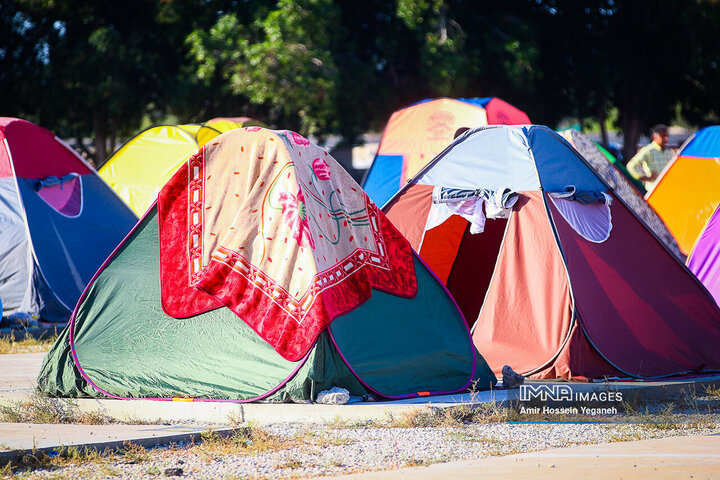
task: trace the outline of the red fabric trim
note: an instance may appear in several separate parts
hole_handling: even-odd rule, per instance
[[[518,125],[530,124],[532,123],[526,113],[498,98],[492,98],[486,106],[487,121],[489,125],[499,124]]]
[[[422,258],[442,282],[446,286],[452,270],[457,258],[458,251],[465,240],[464,234],[468,226],[468,221],[457,215],[453,215],[441,224],[436,227],[426,231],[419,253]]]
[[[0,178],[8,178],[13,176],[12,169],[10,163],[9,153],[7,151],[4,141],[4,132],[0,128]]]
[[[318,334],[336,318],[352,310],[370,298],[373,288],[395,295],[410,298],[417,294],[417,283],[410,246],[382,213],[378,212],[388,252],[389,269],[367,263],[347,276],[341,281],[319,292],[299,321],[278,302],[266,293],[266,289],[258,287],[239,271],[230,267],[234,259],[226,258],[227,263],[214,260],[206,268],[198,287],[219,300],[241,318],[281,355],[288,360],[295,361],[303,357],[313,345]],[[351,256],[357,257],[357,249]]]
[[[187,237],[188,227],[187,203],[188,168],[180,168],[161,191],[157,201],[159,225],[161,276],[161,302],[163,310],[167,315],[176,318],[186,318],[223,306],[218,300],[204,292],[190,285],[188,280],[189,262]]]

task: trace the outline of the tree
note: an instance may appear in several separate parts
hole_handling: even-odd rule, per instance
[[[619,111],[624,142],[623,155],[628,160],[634,155],[641,133],[654,124],[670,122],[674,116],[676,107],[682,96],[685,65],[682,59],[688,54],[686,33],[691,27],[693,12],[683,0],[659,0],[649,3],[626,0],[617,2],[617,10],[610,20],[607,38],[608,49],[612,54],[613,65],[618,73],[612,80],[614,91],[614,102]]]
[[[689,30],[685,32],[688,45],[686,55],[677,61],[683,64],[681,110],[682,116],[689,121],[702,126],[720,123],[720,51],[717,47],[718,38],[720,38],[720,3],[716,0],[697,0],[693,6],[693,16]]]
[[[148,1],[128,0],[119,8],[116,2],[79,0],[70,2],[57,2],[50,0],[16,0],[17,12],[24,20],[20,26],[31,34],[42,65],[27,81],[33,97],[27,104],[38,122],[56,130],[62,135],[81,138],[92,133],[98,163],[104,160],[108,146],[112,149],[118,136],[136,129],[144,115],[153,111],[152,106],[158,99],[164,76],[172,75],[178,64],[175,47],[168,42],[169,35],[162,16],[166,3],[161,0]]]
[[[275,8],[265,12],[263,8],[256,10],[254,20],[250,25],[243,25],[235,12],[223,15],[209,31],[195,30],[187,39],[196,67],[196,76],[202,80],[222,76],[233,93],[247,97],[251,103],[265,107],[270,123],[280,123],[309,135],[325,132],[336,117],[335,95],[338,72],[331,54],[337,15],[337,10],[330,0],[280,0]]]
[[[34,91],[43,84],[45,71],[48,60],[45,44],[42,39],[53,31],[52,23],[44,19],[33,19],[22,11],[14,0],[0,0],[0,92],[0,111],[6,116],[20,116],[34,120],[34,112],[38,104]]]
[[[715,45],[717,28],[707,17],[714,12],[716,20],[718,5],[716,1],[697,0],[693,6],[682,0],[659,0],[650,3],[633,0],[588,0],[581,2],[569,0],[527,0],[527,5],[536,18],[530,21],[539,29],[541,40],[540,68],[544,75],[541,87],[546,97],[558,102],[556,108],[565,114],[596,117],[604,126],[604,117],[611,105],[617,107],[624,140],[623,156],[628,159],[634,154],[641,134],[655,123],[669,123],[674,117],[678,106],[684,98],[690,113],[690,104],[706,106],[712,99],[712,78],[717,79],[717,68],[700,68],[717,50]],[[704,80],[699,82],[698,72],[703,72]],[[694,84],[699,88],[688,88]]]

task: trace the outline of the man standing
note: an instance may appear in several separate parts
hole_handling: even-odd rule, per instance
[[[666,147],[669,139],[667,126],[661,124],[653,127],[652,132],[652,142],[641,148],[633,158],[627,163],[627,169],[633,177],[642,182],[648,191],[652,189],[659,175],[672,158],[674,154]]]

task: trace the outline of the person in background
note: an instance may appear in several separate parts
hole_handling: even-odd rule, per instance
[[[673,156],[673,152],[667,148],[669,138],[668,133],[668,126],[660,124],[653,127],[652,132],[652,141],[647,145],[641,148],[631,160],[627,163],[627,169],[633,177],[642,182],[648,191],[652,189],[659,175],[665,167],[671,160]]]

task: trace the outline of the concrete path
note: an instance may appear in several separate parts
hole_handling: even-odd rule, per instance
[[[198,440],[207,427],[198,426],[166,425],[87,425],[0,423],[0,465],[7,461],[20,457],[35,450],[48,452],[63,447],[74,447],[91,448],[97,451],[103,451],[107,449],[117,449],[130,442],[148,448],[160,445]],[[232,430],[226,429],[214,429],[215,433],[222,434]]]
[[[448,463],[381,472],[333,477],[320,477],[324,480],[387,480],[399,478],[406,480],[474,480],[479,478],[504,479],[539,479],[556,480],[592,478],[597,479],[646,478],[659,479],[711,479],[720,478],[720,435],[675,437],[649,440],[569,447],[538,452],[487,458],[474,461]]]
[[[443,408],[464,404],[473,405],[491,402],[500,403],[518,399],[518,389],[487,391],[471,394],[462,394],[417,398],[388,402],[366,402],[344,405],[235,403],[218,401],[178,401],[172,402],[147,400],[73,399],[80,412],[98,412],[123,421],[154,423],[159,420],[180,423],[227,424],[230,418],[234,421],[279,422],[320,422],[338,419],[352,421],[385,419],[389,415],[400,415],[424,406]],[[533,384],[555,384],[569,386],[578,391],[622,391],[624,401],[631,402],[635,399],[642,401],[665,401],[685,395],[697,393],[702,394],[708,385],[720,386],[720,376],[708,376],[694,379],[671,380],[660,382],[614,382],[592,383],[552,382],[529,382]],[[0,354],[0,405],[6,405],[26,398],[35,392],[36,381],[44,354]]]
[[[284,422],[322,422],[336,419],[349,420],[381,419],[419,408],[442,408],[461,404],[500,403],[517,398],[518,390],[498,390],[490,392],[421,398],[390,402],[368,402],[344,405],[266,404],[241,404],[229,402],[125,400],[103,399],[73,399],[80,412],[97,412],[123,420],[154,422],[158,420],[187,423],[184,425],[40,425],[0,423],[0,463],[24,451],[36,448],[49,450],[62,446],[86,446],[98,449],[116,448],[129,441],[146,447],[195,439],[208,427],[196,424],[215,424],[228,425],[229,421]],[[493,477],[498,478],[583,478],[720,478],[720,436],[697,436],[577,447],[448,464],[402,470],[403,478],[433,479]],[[563,382],[532,382],[536,384],[563,384],[582,391],[621,391],[626,398],[634,396],[640,400],[668,400],[689,394],[702,394],[708,385],[720,386],[720,376],[658,382],[608,382],[600,384],[582,384]],[[0,354],[0,405],[11,405],[33,394],[44,354]],[[398,478],[398,470],[343,478],[380,479]],[[229,431],[221,428],[218,433]]]
[[[0,355],[0,398],[5,399],[20,399],[25,397],[33,392],[35,388],[36,382],[42,363],[45,353],[28,353],[26,354],[4,354]]]

